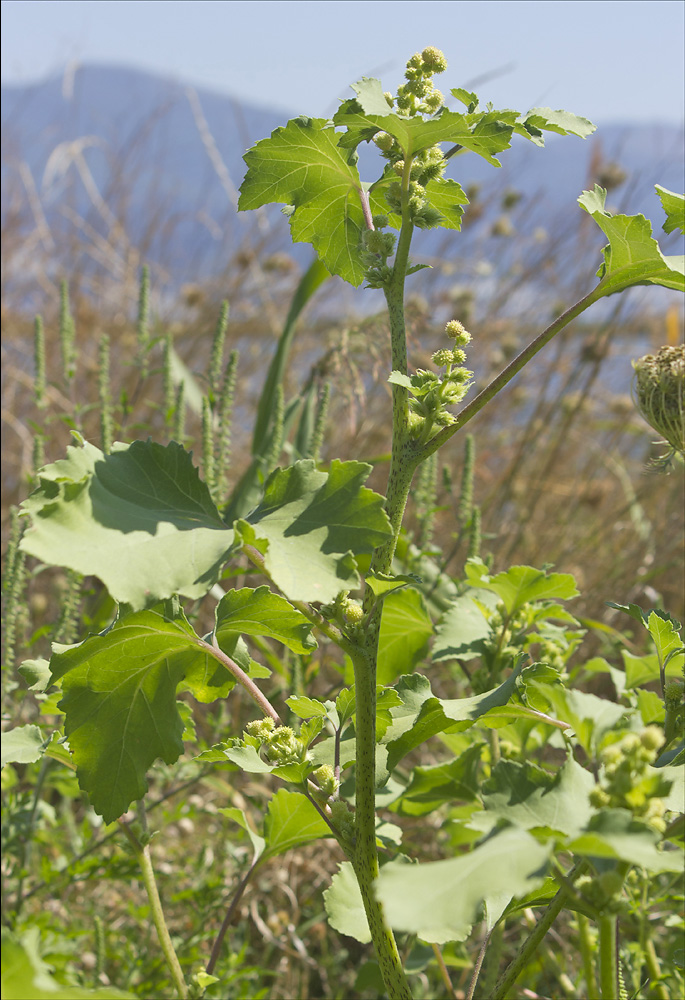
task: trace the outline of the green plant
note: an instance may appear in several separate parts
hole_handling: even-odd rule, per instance
[[[318,256],[298,288],[264,386],[254,427],[251,464],[232,490],[227,487],[229,424],[238,358],[222,368],[227,309],[222,310],[211,353],[207,391],[201,402],[204,482],[181,443],[112,443],[107,341],[100,343],[101,450],[78,434],[66,457],[37,471],[38,489],[21,505],[30,524],[11,552],[8,592],[14,616],[22,581],[21,553],[101,581],[117,605],[116,616],[75,645],[54,645],[51,659],[28,661],[19,670],[37,692],[59,688],[64,738],[29,724],[7,734],[8,759],[23,763],[54,759],[75,770],[80,788],[104,823],[118,823],[139,863],[161,945],[179,996],[198,996],[221,987],[222,944],[246,886],[265,862],[294,847],[332,837],[344,859],[325,896],[329,923],[342,933],[373,943],[383,990],[393,999],[413,996],[396,933],[431,943],[442,976],[449,978],[443,953],[482,920],[486,933],[468,993],[474,997],[480,975],[488,996],[505,998],[562,911],[578,915],[579,950],[592,953],[585,919],[598,925],[597,968],[586,962],[587,989],[595,975],[604,997],[618,995],[617,919],[626,909],[625,881],[636,866],[653,878],[679,872],[679,855],[662,847],[682,838],[678,796],[683,715],[672,678],[683,664],[678,622],[663,612],[640,613],[657,645],[657,657],[636,657],[614,703],[568,685],[571,670],[618,674],[606,661],[571,664],[586,631],[562,603],[578,595],[572,575],[519,565],[495,574],[480,556],[480,515],[472,500],[473,442],[469,442],[458,517],[469,534],[469,558],[460,579],[446,578],[428,551],[438,451],[556,335],[599,299],[641,283],[683,288],[682,261],[662,256],[645,218],[609,215],[599,187],[578,199],[609,239],[595,287],[554,321],[457,415],[451,411],[472,386],[466,351],[473,339],[458,319],[450,320],[429,369],[409,370],[405,329],[405,280],[420,268],[408,259],[414,229],[459,228],[467,195],[443,173],[452,157],[470,150],[495,166],[515,134],[542,147],[544,131],[587,137],[594,126],[569,113],[537,108],[525,115],[480,107],[475,93],[452,90],[466,112],[448,111],[432,77],[447,67],[442,53],[429,47],[409,60],[405,83],[393,99],[376,80],[360,80],[332,120],[297,118],[249,151],[239,207],[246,211],[276,201],[287,206],[293,240],[311,242]],[[184,694],[202,706],[226,699],[239,684],[260,715],[193,756],[197,768],[213,765],[283,780],[260,824],[241,806],[224,807],[221,814],[246,833],[253,859],[235,890],[203,971],[186,973],[166,924],[151,862],[146,811],[147,773],[158,759],[174,766],[192,737]],[[372,467],[360,461],[317,462],[328,396],[312,381],[303,397],[287,400],[284,375],[298,315],[329,274],[385,292],[391,335],[392,440],[386,497],[365,487]],[[409,864],[413,851],[399,824],[381,819],[381,807],[407,818],[445,812],[449,828],[439,847],[455,856]],[[547,909],[498,979],[504,922],[535,905]],[[414,668],[427,657],[434,665],[459,665],[469,682],[466,697],[447,698]],[[311,698],[302,679],[321,648],[339,673],[334,698]],[[412,481],[420,468],[423,520],[418,549],[401,534]],[[148,274],[141,281],[137,363],[145,379],[151,350]],[[355,167],[359,143],[373,142],[386,162],[376,183],[362,183]],[[66,383],[75,376],[74,327],[64,286],[60,329]],[[436,736],[451,756],[430,766],[409,767],[408,756]],[[182,402],[165,372],[165,419],[178,429]],[[211,595],[214,628],[199,635],[192,603]],[[274,671],[292,693],[278,709],[262,688]],[[683,200],[658,188],[671,227]],[[652,981],[663,975],[644,932],[639,962],[648,954]],[[439,591],[445,600],[435,627],[427,606]],[[661,677],[659,705],[640,686]],[[45,368],[37,366],[36,402],[45,396]],[[219,582],[239,575],[243,584],[224,591]],[[36,326],[37,357],[44,351],[42,327]],[[278,465],[287,448],[293,461]]]

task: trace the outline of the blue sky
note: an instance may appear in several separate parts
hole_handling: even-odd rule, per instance
[[[571,110],[600,124],[629,121],[683,123],[683,59],[684,5],[678,0],[542,0],[535,2],[400,0],[272,0],[113,0],[2,0],[2,83],[28,82],[61,72],[69,61],[126,64],[164,74],[263,105],[297,113],[330,115],[340,99],[349,95],[348,85],[364,75],[381,77],[387,89],[396,89],[408,56],[429,43],[443,49],[450,63],[442,89],[469,84],[490,73],[494,78],[475,87],[482,99],[523,111],[538,104]]]

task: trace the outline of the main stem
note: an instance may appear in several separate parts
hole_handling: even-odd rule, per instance
[[[402,964],[394,937],[374,888],[379,871],[375,829],[376,678],[377,658],[382,606],[372,608],[373,595],[367,587],[364,605],[369,616],[363,642],[353,656],[356,691],[356,841],[353,863],[382,976],[390,1000],[411,1000],[412,995]],[[413,475],[419,460],[410,454],[407,426],[408,394],[404,387],[392,385],[393,429],[392,451],[385,509],[392,527],[392,534],[388,542],[373,554],[371,573],[390,573]],[[406,374],[407,359],[404,317],[404,283],[413,226],[406,218],[399,237],[392,279],[385,291],[390,321],[393,369]]]

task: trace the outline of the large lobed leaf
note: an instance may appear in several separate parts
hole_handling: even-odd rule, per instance
[[[364,273],[360,258],[360,243],[364,222],[361,198],[361,184],[356,166],[356,153],[352,150],[343,150],[338,145],[339,137],[329,120],[300,117],[292,120],[252,147],[244,156],[248,169],[240,191],[238,210],[251,210],[270,203],[281,203],[292,208],[290,223],[293,242],[311,242],[330,273],[339,275],[357,287],[363,279]]]
[[[365,463],[332,461],[328,474],[317,471],[315,462],[305,459],[284,470],[276,470],[267,481],[262,502],[246,519],[235,522],[236,544],[250,544],[263,553],[267,572],[284,594],[292,600],[329,602],[342,590],[352,590],[359,586],[360,580],[354,557],[371,552],[386,541],[391,532],[382,497],[363,486],[372,468]]]
[[[115,600],[138,609],[178,593],[194,599],[203,596],[213,584],[232,537],[192,463],[192,455],[175,442],[164,447],[149,440],[116,445],[108,456],[86,441],[67,448],[67,457],[39,470],[39,487],[21,506],[32,521],[21,542],[23,550],[49,564],[68,567],[80,573],[99,577]]]
[[[643,216],[611,215],[605,208],[606,190],[595,184],[593,191],[585,191],[578,200],[582,208],[589,213],[608,238],[610,243],[602,250],[604,261],[597,273],[600,280],[596,290],[597,297],[607,296],[639,284],[655,284],[681,291],[685,291],[685,256],[664,256],[652,234],[651,223]],[[669,225],[674,216],[669,214]]]
[[[502,894],[508,899],[527,892],[544,881],[542,870],[552,850],[551,844],[542,845],[522,829],[506,829],[463,856],[441,861],[382,868],[377,885],[377,894],[394,929],[417,934],[424,940],[436,943],[465,939],[477,917],[481,904],[491,897],[500,910]]]
[[[227,695],[236,683],[233,676],[213,652],[211,646],[197,636],[180,609],[171,600],[146,610],[121,615],[109,630],[70,647],[57,647],[51,661],[51,680],[62,682],[63,695],[60,705],[66,715],[65,730],[76,766],[80,786],[90,797],[94,810],[110,822],[147,791],[146,772],[157,758],[173,764],[183,751],[183,725],[176,697],[179,687],[189,689],[196,699],[206,703]],[[311,624],[283,598],[263,588],[245,588],[227,593],[216,609],[216,636],[219,645],[247,674],[257,675],[240,633],[274,638],[298,652],[308,652],[315,644],[310,635]],[[255,753],[255,769],[271,770]]]
[[[182,613],[170,614],[162,606],[130,614],[118,620],[106,634],[89,637],[77,646],[64,647],[52,656],[52,682],[62,680],[63,695],[60,704],[66,715],[65,730],[77,769],[80,788],[89,795],[93,809],[108,822],[112,822],[147,792],[146,771],[158,757],[169,764],[174,763],[183,751],[182,739],[183,724],[176,705],[176,689],[196,660],[205,658],[198,639]]]

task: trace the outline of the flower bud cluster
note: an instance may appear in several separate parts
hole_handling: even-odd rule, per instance
[[[302,740],[298,738],[290,727],[276,726],[272,718],[266,718],[249,722],[246,727],[246,741],[257,748],[264,751],[265,758],[270,765],[281,765],[301,762],[304,758],[306,748]]]
[[[657,770],[649,770],[650,765],[654,762],[664,741],[664,734],[658,726],[652,725],[647,727],[640,733],[628,733],[619,740],[604,747],[599,755],[602,766],[602,781],[590,794],[591,804],[597,808],[607,807],[627,809],[654,829],[662,833],[666,826],[664,819],[665,805],[662,797],[668,792],[671,784],[662,778]]]
[[[450,349],[446,348],[435,352],[432,356],[433,363],[438,367],[446,369],[442,376],[432,371],[418,369],[411,377],[409,409],[409,428],[412,435],[426,443],[440,427],[454,423],[455,417],[446,408],[460,402],[466,394],[472,383],[473,372],[462,366],[467,357],[461,348]]]
[[[385,233],[381,229],[389,224],[386,216],[378,215],[373,218],[375,229],[363,231],[362,238],[361,260],[365,269],[365,275],[368,288],[381,288],[385,286],[392,276],[392,270],[388,263],[388,259],[394,252],[396,238],[393,233]]]
[[[685,345],[661,347],[656,355],[647,355],[633,362],[635,373],[633,390],[636,406],[642,416],[665,440],[670,446],[671,452],[685,456]]]
[[[444,96],[433,84],[432,78],[434,74],[444,72],[447,67],[447,62],[443,53],[435,47],[430,46],[412,56],[408,62],[405,73],[406,84],[399,86],[397,94],[397,109],[408,116],[419,114],[433,115],[444,105]]]
[[[355,838],[355,819],[354,814],[346,802],[338,798],[330,804],[331,820],[339,832],[343,840],[353,845]]]
[[[312,773],[311,777],[316,778],[319,786],[317,797],[324,802],[336,794],[339,784],[335,776],[333,768],[329,765],[322,765]]]

